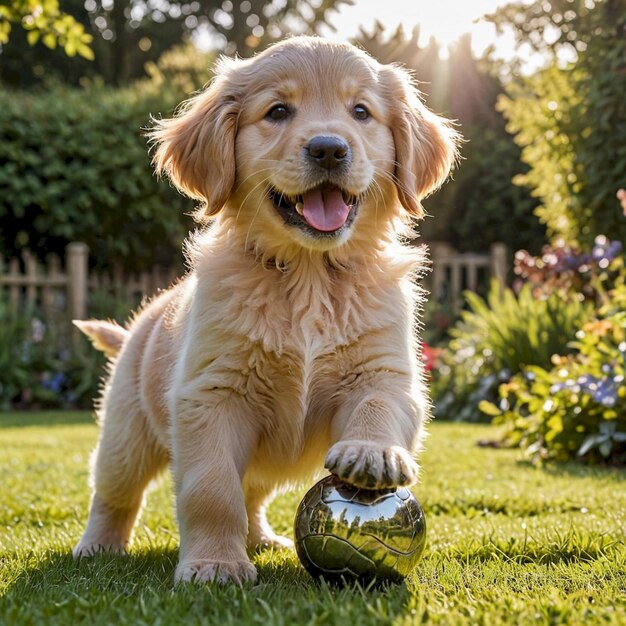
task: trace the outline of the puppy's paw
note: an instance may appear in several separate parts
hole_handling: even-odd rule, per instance
[[[99,541],[82,540],[73,548],[72,552],[74,559],[96,556],[98,554],[117,554],[121,555],[126,554],[126,544],[122,544],[118,542],[112,542],[107,540]]]
[[[340,441],[331,447],[326,457],[325,467],[339,478],[353,485],[368,489],[379,489],[410,485],[417,480],[419,470],[417,465],[407,450],[399,446],[386,447],[367,441],[354,440],[352,441]]]
[[[203,560],[196,560],[178,564],[174,578],[178,582],[195,582],[195,583],[215,581],[221,583],[233,583],[240,585],[248,581],[252,582],[256,580],[257,574],[256,569],[250,561],[225,561]]]

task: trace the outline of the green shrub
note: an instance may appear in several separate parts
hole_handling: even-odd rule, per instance
[[[28,366],[23,366],[20,352],[22,343],[28,332],[28,323],[24,316],[12,314],[7,303],[0,299],[0,317],[3,321],[0,325],[0,370],[2,374],[0,378],[0,409],[5,409],[9,407],[12,400],[20,396],[22,389],[26,388],[29,380]]]
[[[116,260],[135,270],[161,263],[171,265],[171,258],[180,258],[181,241],[193,225],[189,215],[194,203],[179,195],[166,181],[157,181],[153,176],[144,129],[150,125],[150,116],[169,116],[179,102],[198,86],[201,63],[206,69],[209,59],[175,51],[166,56],[161,63],[150,67],[151,78],[124,89],[115,89],[94,84],[80,90],[53,86],[42,92],[17,92],[0,89],[0,253],[13,257],[22,247],[30,247],[36,254],[61,253],[69,241],[83,241],[89,245],[92,263],[104,266]],[[205,68],[204,81],[210,77]]]
[[[522,448],[535,462],[548,458],[564,460],[576,455],[591,460],[603,459],[621,463],[626,463],[626,313],[611,305],[602,309],[601,316],[583,325],[570,345],[576,352],[567,356],[554,356],[551,368],[529,367],[500,388],[500,401],[496,404],[483,402],[480,409],[506,426],[505,443]],[[615,294],[620,302],[626,300],[626,289],[619,288],[620,294]]]
[[[91,407],[92,399],[97,392],[104,365],[104,356],[92,348],[85,339],[84,343],[72,341],[66,320],[45,321],[35,310],[14,311],[4,299],[0,298],[0,387],[0,409],[5,410],[15,406],[26,408],[38,408]]]
[[[626,386],[624,380],[626,364],[626,271],[620,242],[597,236],[591,254],[565,252],[553,263],[545,263],[556,256],[551,252],[543,257],[541,267],[529,273],[525,271],[534,291],[557,293],[565,299],[586,298],[595,308],[594,314],[579,329],[568,347],[552,357],[549,365],[526,366],[508,382],[500,387],[498,401],[482,402],[480,407],[484,413],[505,426],[504,444],[522,448],[535,463],[547,459],[563,460],[576,456],[592,461],[601,460],[626,464]],[[543,281],[533,280],[539,277],[548,279]],[[537,267],[537,262],[525,265]]]
[[[624,183],[626,175],[626,109],[624,105],[626,40],[621,33],[623,26],[614,20],[604,25],[604,34],[596,24],[590,28],[584,48],[578,48],[577,60],[566,68],[555,60],[551,66],[522,79],[509,82],[506,89],[509,96],[499,98],[499,107],[509,122],[507,127],[522,148],[522,159],[530,168],[527,173],[516,177],[515,181],[530,188],[541,203],[534,212],[546,227],[550,239],[562,238],[567,242],[591,246],[596,233],[604,232],[621,241],[626,240],[626,223],[615,209],[615,193]],[[601,18],[605,11],[596,3],[595,17]]]
[[[562,353],[584,321],[591,315],[591,306],[575,298],[566,300],[559,294],[553,293],[542,299],[535,298],[530,284],[524,285],[517,295],[509,288],[503,288],[494,281],[485,300],[475,293],[465,293],[469,309],[462,312],[460,321],[450,330],[451,341],[441,357],[438,375],[433,384],[436,416],[448,419],[471,421],[486,419],[477,406],[482,400],[496,400],[499,385],[530,365],[549,366],[552,355]]]

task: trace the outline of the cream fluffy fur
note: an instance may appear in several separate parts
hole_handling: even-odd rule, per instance
[[[420,200],[444,181],[455,158],[456,132],[425,108],[403,69],[381,65],[353,46],[333,44],[317,38],[297,37],[275,45],[251,60],[222,62],[210,87],[187,102],[175,118],[157,122],[153,132],[155,169],[166,172],[180,190],[203,201],[210,225],[190,240],[187,250],[191,268],[186,278],[145,305],[126,329],[95,321],[81,325],[100,347],[114,355],[99,410],[101,433],[93,464],[93,497],[88,525],[73,554],[90,555],[101,549],[125,550],[147,485],[170,462],[173,470],[181,539],[177,580],[244,580],[256,577],[245,545],[289,546],[289,540],[274,534],[265,517],[265,505],[278,488],[309,478],[323,465],[346,481],[369,488],[412,484],[419,474],[413,455],[419,448],[429,410],[414,331],[418,295],[413,278],[425,265],[422,249],[400,243],[408,218],[421,216]],[[271,187],[293,197],[328,181],[359,199],[352,221],[331,235],[321,236],[283,221],[268,194]],[[351,149],[347,166],[325,170],[312,164],[305,147],[313,136],[340,137]],[[285,119],[274,120],[266,114],[278,104],[288,107]],[[358,104],[370,114],[362,120],[354,113]]]

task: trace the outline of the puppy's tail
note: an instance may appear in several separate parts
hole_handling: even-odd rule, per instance
[[[120,350],[124,342],[129,335],[129,331],[114,322],[99,320],[73,320],[73,324],[83,332],[92,342],[95,348],[102,351],[109,357],[115,356]]]

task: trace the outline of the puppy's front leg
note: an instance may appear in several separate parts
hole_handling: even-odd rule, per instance
[[[332,436],[336,443],[329,449],[324,466],[340,478],[354,485],[372,489],[388,488],[415,483],[418,476],[418,467],[413,458],[413,453],[418,450],[424,435],[423,426],[428,414],[428,403],[424,386],[420,376],[408,353],[404,359],[395,354],[387,356],[376,350],[376,359],[369,362],[360,362],[346,379],[350,381],[338,395],[340,403],[332,425]]]
[[[216,391],[210,394],[212,398],[203,401],[181,400],[177,401],[177,414],[173,428],[173,449],[174,472],[177,494],[177,509],[180,531],[180,558],[175,579],[183,581],[230,581],[238,583],[256,578],[256,571],[246,554],[247,520],[242,480],[257,435],[247,422],[240,397],[229,396],[227,392]]]

